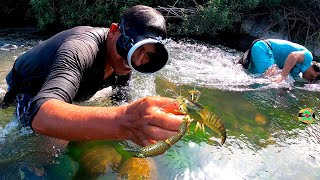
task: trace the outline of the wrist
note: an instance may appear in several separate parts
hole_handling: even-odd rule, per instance
[[[288,76],[288,74],[283,72],[282,70],[280,74],[283,78],[284,78]]]
[[[86,135],[88,140],[124,140],[130,138],[130,120],[132,119],[129,114],[126,114],[126,106],[120,106],[118,107],[85,107],[86,109],[82,111],[86,112],[83,116],[79,117],[80,122],[84,122],[83,126],[78,126],[78,130],[83,132],[80,134]]]
[[[130,130],[132,126],[131,127],[131,122],[133,118],[132,115],[127,113],[127,106],[120,106],[116,107],[103,107],[102,112],[98,113],[101,115],[98,119],[102,120],[102,122],[97,125],[101,124],[99,125],[104,128],[103,129],[103,138],[101,139],[119,140],[123,140],[130,139],[130,138],[132,134]]]
[[[118,111],[116,113],[115,122],[118,123],[117,127],[119,127],[118,136],[119,139],[129,139],[131,138],[133,134],[132,131],[133,123],[134,119],[135,119],[133,114],[128,111],[128,107],[127,105],[125,106],[121,106],[117,107]]]

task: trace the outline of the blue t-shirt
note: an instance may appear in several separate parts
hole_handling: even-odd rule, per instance
[[[249,71],[254,74],[259,74],[264,73],[271,65],[276,64],[281,70],[285,63],[288,56],[291,52],[298,51],[304,51],[304,61],[301,63],[298,62],[290,72],[293,77],[298,77],[300,72],[304,72],[311,66],[313,57],[311,52],[303,46],[289,41],[278,39],[268,39],[271,46],[271,48],[263,41],[258,41],[252,46],[251,53],[252,62],[249,67]]]

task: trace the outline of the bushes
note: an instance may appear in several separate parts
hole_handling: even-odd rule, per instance
[[[31,4],[35,13],[35,15],[38,21],[38,25],[41,30],[46,30],[50,28],[54,24],[67,28],[79,25],[104,26],[109,26],[113,22],[118,22],[119,18],[119,15],[129,7],[142,3],[138,0],[124,1],[126,0],[60,0],[31,0]],[[150,2],[144,2],[145,5],[150,5]]]
[[[28,8],[23,10],[30,15],[30,5],[31,4],[34,16],[37,20],[39,28],[44,31],[60,28],[64,29],[79,25],[104,26],[109,26],[111,22],[119,22],[119,15],[129,7],[138,4],[144,4],[156,8],[161,11],[167,19],[169,32],[172,35],[192,36],[213,37],[221,31],[225,31],[240,32],[239,25],[243,19],[249,17],[268,16],[270,20],[270,28],[277,30],[287,30],[290,40],[294,40],[303,44],[307,43],[310,39],[319,38],[320,20],[320,11],[319,0],[187,0],[131,0],[127,1],[123,0],[31,0],[30,4],[26,0],[3,0],[0,4],[4,13],[9,13],[11,9],[21,9],[22,5]],[[17,8],[12,8],[13,4]],[[25,6],[27,2],[29,6]]]
[[[233,16],[232,13],[228,7],[226,7],[220,6],[215,4],[214,1],[209,1],[208,3],[202,6],[198,6],[196,13],[192,15],[186,16],[185,15],[184,20],[181,28],[177,29],[177,33],[185,35],[191,34],[196,35],[209,35],[214,36],[218,30],[224,29],[226,28],[230,28],[232,24],[232,22],[236,21],[236,17]]]
[[[42,30],[54,25],[54,24],[58,23],[57,2],[54,0],[31,0],[31,4],[33,9],[38,23],[38,27]]]
[[[1,24],[0,25],[19,25],[32,24],[36,22],[32,13],[31,9],[30,0],[1,0],[0,3],[0,20]]]
[[[120,1],[90,0],[92,1],[84,0],[78,0],[80,1],[72,0],[65,0],[64,3],[69,5],[65,5],[61,4],[59,12],[60,18],[60,22],[67,27],[70,27],[78,25],[88,25],[105,26],[109,26],[113,22],[118,22],[119,14],[126,10],[128,6],[129,7],[134,5],[138,3],[138,0],[124,1]]]
[[[288,39],[292,41],[297,42],[311,49],[312,51],[312,47],[320,47],[320,0],[262,0],[258,7],[248,16],[255,16],[258,14],[263,14],[269,18],[269,26],[266,28],[278,32],[282,32],[286,34]]]
[[[183,37],[188,37],[204,39],[217,39],[216,35],[228,36],[232,33],[239,37],[241,24],[244,19],[251,18],[269,20],[265,30],[271,30],[274,32],[281,32],[287,35],[288,39],[306,46],[320,47],[320,0],[131,0],[127,1],[123,0],[0,0],[0,25],[34,25],[36,20],[40,31],[51,34],[64,29],[79,25],[104,26],[108,26],[113,22],[118,22],[120,14],[129,7],[138,4],[144,4],[159,9],[167,20],[168,28],[170,36]],[[224,38],[223,42],[230,40]],[[231,41],[236,41],[232,37]]]

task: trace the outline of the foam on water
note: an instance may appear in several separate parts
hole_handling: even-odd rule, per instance
[[[154,80],[155,82],[155,75],[148,75],[136,74],[134,73],[132,78],[130,82],[129,88],[130,94],[132,97],[132,101],[136,100],[143,97],[149,96],[156,95],[156,86]]]
[[[19,42],[21,43],[5,40],[4,41],[1,37],[0,40],[0,92],[0,100],[1,102],[7,90],[7,86],[5,78],[8,73],[11,69],[16,58],[34,46],[38,42],[29,41],[31,42]],[[19,123],[16,119],[12,119],[3,127],[0,126],[0,144],[4,143],[6,139],[11,138],[16,138],[21,135],[26,135],[30,133],[31,133],[31,131],[24,128],[18,128]]]
[[[8,51],[18,49],[18,46],[14,44],[4,44],[4,45],[0,47],[0,50]]]
[[[295,94],[286,91],[292,88],[320,92],[320,85],[317,83],[304,83],[296,87],[294,80],[290,78],[285,82],[278,84],[260,76],[255,76],[248,73],[240,66],[233,63],[240,58],[241,52],[234,50],[218,46],[210,46],[185,42],[177,42],[170,40],[168,44],[171,55],[171,62],[163,70],[158,72],[153,75],[144,75],[133,73],[133,77],[130,82],[129,91],[133,101],[146,96],[152,95],[156,95],[156,85],[155,80],[158,75],[178,85],[185,84],[199,85],[232,91],[251,91],[247,92],[249,101],[260,105],[271,106],[275,108],[286,107],[287,100],[290,99],[288,108],[292,107],[292,103],[296,103],[297,108],[300,102],[294,100],[303,99]],[[204,143],[200,145],[196,145],[192,142],[188,143],[190,150],[195,158],[190,162],[193,166],[171,174],[176,176],[170,179],[205,179],[251,179],[255,178],[268,179],[272,174],[274,179],[280,179],[289,174],[299,179],[304,178],[308,175],[312,177],[312,173],[318,178],[320,175],[319,171],[315,172],[318,168],[320,164],[319,141],[319,124],[307,126],[306,130],[295,129],[297,136],[286,136],[282,139],[276,139],[276,136],[273,137],[277,143],[258,150],[249,142],[244,139],[229,136],[227,146],[222,147],[214,146]],[[7,123],[4,127],[0,127],[0,147],[10,138],[15,138],[32,132],[25,130],[17,130],[19,123],[15,119]],[[91,100],[102,98],[110,95],[112,90],[110,87],[97,93],[95,97]],[[0,86],[0,99],[2,98],[6,89],[5,81],[1,77]],[[279,95],[273,95],[272,92],[261,90],[274,89],[285,89],[285,93],[277,92]],[[7,69],[0,69],[9,72],[12,62],[16,57],[10,54],[9,64]],[[18,49],[1,50],[6,53],[9,53]],[[306,171],[299,171],[300,168]],[[181,140],[180,143],[186,143]],[[19,55],[18,52],[14,54]]]
[[[306,127],[306,131],[297,129],[292,131],[297,135],[291,137],[287,137],[281,140],[274,138],[278,143],[276,144],[271,144],[266,147],[259,149],[254,148],[248,143],[238,138],[228,137],[228,147],[221,147],[211,146],[207,144],[201,144],[201,146],[195,146],[192,152],[197,152],[191,155],[194,160],[189,168],[178,169],[176,176],[170,179],[189,179],[193,177],[192,179],[271,179],[314,179],[314,177],[319,177],[320,173],[318,170],[320,163],[320,152],[318,146],[319,138],[309,138],[314,136],[320,132],[307,132],[309,131],[319,131],[319,125],[317,124]],[[206,157],[202,156],[206,153]]]
[[[6,91],[2,86],[4,85],[0,85],[0,99],[3,97]]]
[[[10,121],[9,124],[8,122],[4,128],[1,128],[0,126],[0,143],[4,143],[6,138],[8,134],[12,134],[13,131],[16,130],[19,124],[18,121],[14,120]]]
[[[316,92],[320,92],[320,84],[318,83],[316,84],[304,84],[304,86],[302,87],[297,87],[297,88],[309,91]]]

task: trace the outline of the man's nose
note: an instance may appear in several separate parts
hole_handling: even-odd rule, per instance
[[[139,52],[139,54],[138,52],[134,58],[134,60],[133,60],[135,65],[138,66],[142,65],[142,61],[145,55],[145,53]]]

